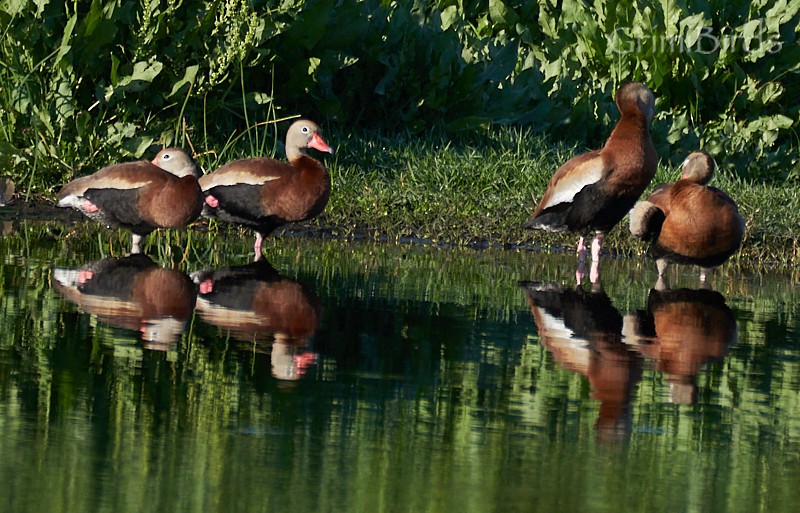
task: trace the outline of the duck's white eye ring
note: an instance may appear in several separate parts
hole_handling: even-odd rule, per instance
[[[305,133],[309,132],[309,127],[307,126],[303,126],[302,128],[302,132]]]
[[[167,160],[171,158],[170,154],[164,154],[162,158],[163,160]]]

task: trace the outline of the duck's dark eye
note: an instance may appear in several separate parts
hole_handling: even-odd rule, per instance
[[[167,160],[171,158],[170,154],[164,154],[162,158],[163,160]]]
[[[304,133],[308,133],[309,131],[309,127],[305,126],[302,127],[302,132]]]

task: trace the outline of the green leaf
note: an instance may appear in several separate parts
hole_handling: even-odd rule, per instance
[[[191,65],[186,68],[183,78],[182,78],[174,84],[170,93],[165,98],[169,98],[182,91],[185,86],[194,84],[199,67],[198,65]]]
[[[71,76],[62,73],[59,78],[55,98],[55,105],[58,122],[63,126],[65,121],[73,116],[75,112],[75,106],[73,96],[74,83]]]
[[[778,82],[769,82],[760,87],[753,96],[753,100],[763,105],[774,103],[781,97],[784,91],[784,87]]]
[[[115,86],[110,86],[105,89],[105,100],[108,101],[114,96],[119,93],[130,92],[139,92],[145,90],[156,76],[160,73],[163,68],[163,64],[152,59],[148,62],[142,61],[135,63],[131,74],[120,79]]]
[[[441,11],[441,30],[446,31],[455,24],[458,18],[458,8],[454,5],[450,6]]]
[[[710,27],[710,24],[706,22],[703,12],[686,18],[680,22],[680,26],[685,48],[690,50],[696,47],[701,35],[706,27]]]
[[[70,42],[73,36],[73,32],[77,21],[77,15],[72,15],[65,25],[60,47],[53,64],[57,67],[68,53],[69,53],[72,48]]]
[[[124,141],[121,146],[124,151],[136,158],[141,158],[153,143],[155,138],[148,136],[136,136],[138,137],[133,137]]]

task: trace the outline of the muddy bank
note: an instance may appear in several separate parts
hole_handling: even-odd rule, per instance
[[[57,207],[53,204],[45,201],[21,202],[14,202],[4,206],[0,206],[0,221],[34,220],[39,221],[52,221],[68,223],[76,221],[84,218],[81,214],[71,209]]]

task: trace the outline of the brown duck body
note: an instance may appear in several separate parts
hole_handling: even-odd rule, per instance
[[[617,94],[616,100],[622,116],[602,149],[577,156],[563,164],[553,176],[538,206],[525,226],[529,228],[543,229],[553,231],[570,231],[585,235],[593,230],[606,231],[615,226],[630,209],[655,175],[657,163],[657,155],[649,133],[649,122],[653,115],[652,94],[642,84],[632,83],[621,87]]]
[[[109,227],[121,227],[134,233],[134,252],[138,252],[138,242],[141,237],[159,228],[181,228],[199,216],[202,209],[202,198],[194,164],[189,156],[180,149],[169,148],[163,151],[151,162],[142,161],[110,165],[93,174],[75,180],[66,185],[59,193],[58,206],[74,208],[88,217]]]
[[[241,159],[227,164],[211,174],[201,178],[200,183],[204,193],[218,200],[217,208],[206,204],[204,213],[218,218],[223,221],[242,225],[253,229],[265,237],[277,228],[287,223],[304,221],[319,215],[327,205],[331,188],[331,180],[326,168],[318,161],[306,155],[298,157],[289,164],[268,158]]]
[[[734,201],[719,189],[703,185],[710,179],[713,169],[713,160],[702,152],[695,152],[687,159],[685,166],[694,159],[703,159],[703,164],[712,166],[700,177],[684,171],[683,178],[671,184],[662,185],[651,193],[646,200],[638,203],[631,214],[631,231],[633,235],[651,241],[651,254],[656,259],[659,272],[662,276],[669,263],[697,265],[706,270],[721,265],[740,248],[743,239],[745,225]],[[705,270],[700,278],[705,280]]]
[[[693,183],[687,180],[680,180],[647,200],[656,205],[664,214],[664,221],[653,242],[651,251],[655,259],[666,259],[673,263],[692,264],[707,268],[719,266],[738,250],[742,242],[744,231],[744,223],[734,202],[722,190]]]
[[[300,120],[292,124],[287,133],[286,144],[287,163],[269,158],[258,158],[242,159],[226,164],[214,172],[201,178],[200,185],[205,197],[204,215],[253,229],[257,234],[255,245],[256,260],[260,258],[263,238],[284,224],[308,220],[320,214],[327,204],[331,189],[331,180],[326,168],[322,163],[306,154],[307,147],[330,153],[334,152],[318,134],[319,127],[309,120]]]
[[[649,123],[654,114],[654,102],[652,93],[641,83],[630,83],[621,87],[616,94],[616,103],[621,113],[621,117],[602,149],[586,153],[570,159],[556,171],[536,209],[524,227],[558,232],[565,231],[581,234],[578,252],[583,255],[583,237],[593,231],[597,234],[592,250],[593,261],[598,259],[602,235],[611,229],[624,217],[647,187],[655,174],[657,166],[657,155],[649,133]]]

